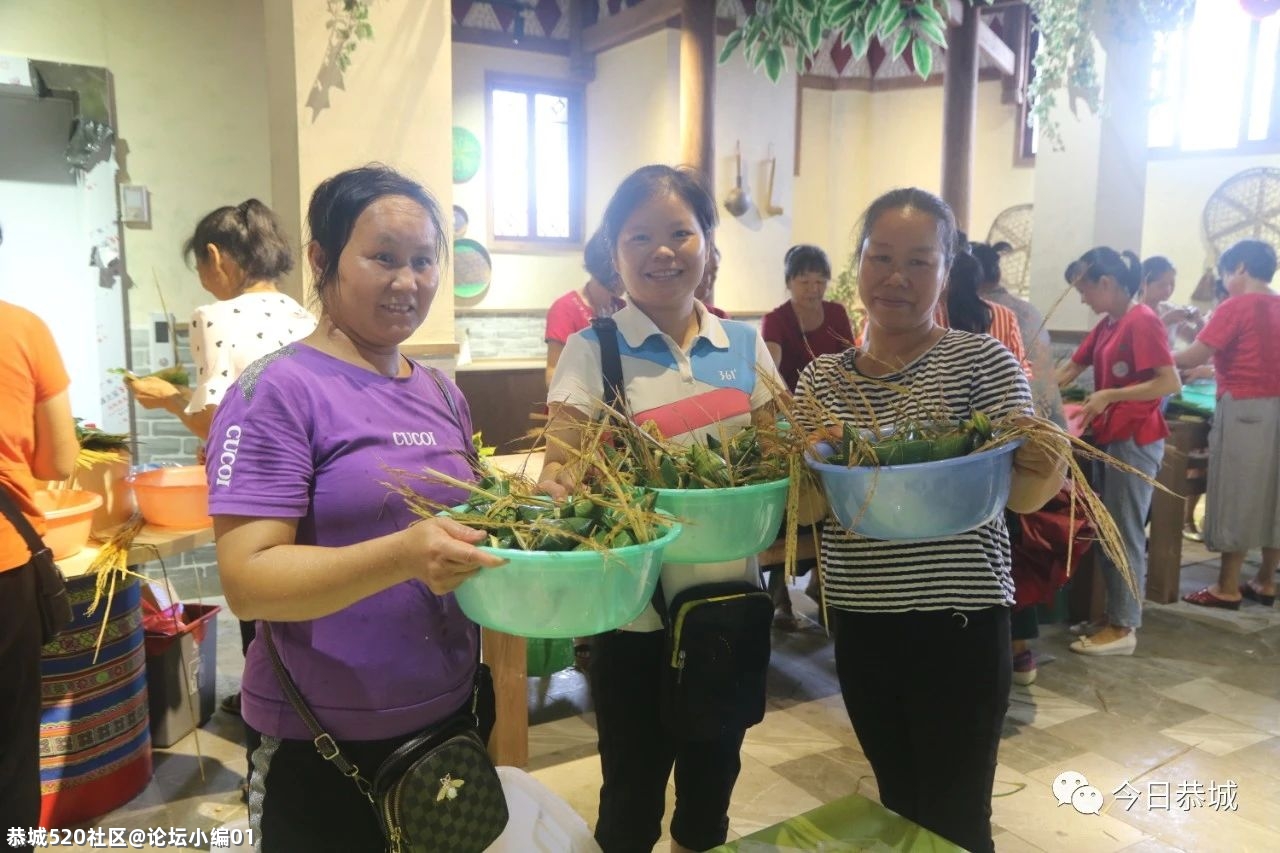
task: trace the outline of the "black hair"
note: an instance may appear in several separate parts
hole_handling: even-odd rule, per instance
[[[1148,258],[1142,262],[1142,282],[1145,284],[1156,280],[1167,272],[1176,271],[1174,266],[1167,257],[1156,255]]]
[[[1013,245],[1006,241],[998,241],[989,246],[999,255],[1002,255],[1013,251]]]
[[[626,177],[618,186],[605,209],[601,228],[611,252],[616,249],[620,232],[626,221],[641,205],[654,198],[666,194],[675,195],[690,207],[705,238],[709,238],[718,221],[716,204],[704,177],[699,171],[687,166],[672,167],[660,164],[653,164],[639,168]]]
[[[800,244],[790,248],[784,256],[785,278],[788,281],[800,275],[815,272],[820,274],[827,279],[831,278],[831,266],[827,254],[820,248],[814,245]]]
[[[272,210],[256,198],[251,198],[236,206],[226,206],[213,210],[202,218],[183,247],[184,257],[194,256],[198,262],[206,262],[209,257],[208,245],[212,244],[229,257],[244,271],[248,282],[267,280],[275,281],[289,272],[294,266],[293,254],[280,222]]]
[[[946,293],[948,327],[960,330],[985,334],[989,332],[994,318],[994,311],[978,294],[978,288],[982,281],[983,269],[979,261],[967,252],[961,252],[954,258],[949,272]]]
[[[1214,300],[1219,303],[1229,298],[1230,294],[1226,288],[1222,276],[1214,276],[1212,287],[1212,292]]]
[[[1277,268],[1277,252],[1270,244],[1257,240],[1243,240],[1234,244],[1221,255],[1218,265],[1219,271],[1225,275],[1233,272],[1243,264],[1246,273],[1252,277],[1267,283],[1271,283]]]
[[[1118,252],[1110,247],[1101,246],[1091,249],[1078,260],[1083,266],[1083,273],[1089,281],[1095,282],[1104,276],[1111,276],[1132,298],[1138,294],[1142,281],[1142,265],[1137,256],[1131,251]]]
[[[1074,285],[1077,279],[1081,276],[1084,271],[1085,265],[1081,260],[1077,259],[1069,262],[1064,271],[1064,279],[1069,285]]]
[[[387,166],[375,163],[341,172],[321,182],[314,191],[309,202],[307,219],[311,242],[318,246],[322,254],[323,268],[316,274],[315,289],[317,296],[336,278],[340,257],[348,242],[357,220],[366,208],[379,199],[391,196],[403,196],[411,199],[424,208],[431,223],[436,253],[435,262],[447,260],[448,252],[443,215],[436,199],[422,185]]]
[[[856,254],[860,259],[865,244],[874,225],[881,215],[891,210],[909,207],[925,212],[937,220],[939,241],[944,253],[944,266],[950,266],[955,256],[959,231],[951,208],[939,197],[922,189],[912,187],[894,189],[882,195],[870,204],[862,217],[859,237],[856,244]]]
[[[999,251],[996,247],[983,243],[971,243],[969,252],[981,267],[981,283],[995,285],[999,283],[1001,279],[1000,256]]]
[[[611,255],[603,231],[597,230],[588,240],[584,248],[584,267],[591,277],[600,283],[607,285],[618,275],[614,269]]]

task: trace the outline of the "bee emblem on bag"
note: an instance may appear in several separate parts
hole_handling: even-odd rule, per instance
[[[458,795],[458,789],[465,785],[465,780],[452,778],[451,774],[446,774],[440,781],[441,786],[436,798],[436,802],[456,799]]]

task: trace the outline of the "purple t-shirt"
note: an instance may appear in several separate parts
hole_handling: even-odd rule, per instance
[[[417,518],[385,484],[402,480],[421,494],[444,504],[462,503],[464,491],[395,473],[430,469],[461,479],[471,478],[465,455],[471,432],[469,411],[456,385],[444,380],[462,415],[460,427],[430,373],[416,364],[405,379],[380,376],[296,342],[252,364],[217,409],[208,444],[207,470],[210,514],[299,519],[296,542],[341,547],[404,529]],[[461,611],[453,595],[437,596],[419,581],[396,585],[325,617],[299,622],[272,622],[272,632],[285,665],[323,727],[337,739],[378,740],[413,732],[449,716],[471,697],[478,631]],[[248,650],[242,684],[244,719],[263,734],[309,741],[313,737],[284,698],[260,634]]]

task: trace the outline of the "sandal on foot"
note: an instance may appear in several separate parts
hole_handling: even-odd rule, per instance
[[[1196,592],[1183,596],[1182,601],[1199,606],[1232,610],[1238,610],[1241,605],[1241,600],[1231,600],[1222,598],[1212,592],[1210,588],[1207,587]]]
[[[1275,594],[1268,595],[1260,592],[1250,581],[1241,585],[1239,589],[1242,596],[1267,607],[1273,606],[1275,602]]]

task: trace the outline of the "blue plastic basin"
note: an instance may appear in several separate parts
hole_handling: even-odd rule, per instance
[[[956,458],[905,465],[873,467],[835,465],[807,458],[806,463],[819,474],[832,512],[841,526],[865,537],[884,540],[908,540],[940,538],[971,530],[988,523],[1006,507],[1011,483],[1013,453],[1023,442],[1017,440],[992,449]],[[833,452],[831,444],[818,444],[814,450],[824,459]]]
[[[539,638],[575,638],[615,629],[636,619],[650,602],[664,563],[664,551],[681,533],[681,525],[673,522],[662,537],[648,543],[606,551],[567,551],[545,552],[490,548],[481,549],[510,561],[504,566],[480,570],[455,590],[456,599],[466,615],[480,625],[512,635]]]

